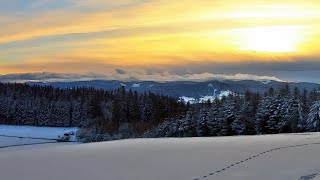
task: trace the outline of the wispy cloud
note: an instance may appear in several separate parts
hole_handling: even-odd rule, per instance
[[[288,70],[303,70],[318,71],[314,66],[319,56],[319,45],[320,25],[319,0],[306,1],[300,0],[293,1],[287,0],[280,1],[274,0],[267,1],[251,0],[238,1],[228,0],[209,1],[205,0],[185,0],[181,1],[161,0],[121,0],[117,1],[109,0],[35,0],[31,3],[17,0],[3,2],[0,8],[0,74],[27,72],[48,72],[69,73],[106,72],[115,76],[128,74],[129,70],[134,71],[162,68],[172,72],[175,68],[180,72],[185,68],[191,74],[219,73],[224,74],[255,74],[254,69],[261,75],[276,71],[287,71],[284,66],[287,66]],[[296,52],[280,53],[273,53],[259,52],[242,47],[241,43],[252,41],[240,39],[249,34],[268,35],[268,30],[274,31],[277,37],[285,36],[293,30],[303,38],[297,42]],[[270,37],[268,42],[280,44],[275,37]],[[280,27],[286,27],[284,31],[277,32]],[[149,71],[149,75],[154,74],[154,71]],[[118,70],[125,70],[125,74]],[[267,29],[266,33],[263,29]]]

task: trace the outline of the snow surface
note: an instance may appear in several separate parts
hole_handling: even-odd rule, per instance
[[[38,139],[27,139],[11,137],[6,137],[0,136],[0,147],[7,146],[17,145],[22,144],[29,144],[45,142],[54,142],[54,141]]]
[[[220,91],[220,93],[216,95],[212,96],[204,96],[199,99],[199,102],[207,102],[208,100],[213,101],[217,98],[219,99],[223,99],[221,98],[226,97],[233,93],[233,92],[228,90],[226,91]]]
[[[140,86],[140,84],[139,83],[135,83],[131,86],[134,88],[139,88]]]
[[[272,82],[271,80],[262,80],[260,81],[264,84],[268,84]]]
[[[0,154],[10,151],[10,152],[17,151],[23,151],[31,149],[33,150],[36,149],[48,148],[55,147],[60,146],[58,147],[65,146],[74,144],[76,143],[69,143],[71,142],[65,143],[56,143],[58,142],[54,140],[34,139],[23,138],[7,137],[0,137]],[[7,146],[11,146],[12,147],[7,147]]]
[[[58,139],[58,136],[63,136],[63,134],[71,131],[76,132],[78,128],[57,128],[43,127],[21,126],[16,126],[0,125],[0,153],[11,151],[9,152],[18,151],[24,151],[24,150],[37,148],[38,149],[66,145],[70,145],[73,143],[58,143],[53,139]],[[71,141],[76,141],[76,136],[71,137]]]
[[[233,93],[233,92],[229,90],[225,91],[220,91],[220,93],[217,93],[217,91],[215,88],[214,94],[211,96],[202,96],[202,97],[197,99],[193,97],[191,97],[183,96],[179,98],[179,101],[186,103],[194,104],[199,103],[207,102],[208,100],[213,101],[217,98],[219,99],[223,99],[221,98],[226,97]]]
[[[38,138],[58,139],[58,136],[63,136],[64,134],[72,131],[76,133],[79,130],[76,128],[62,128],[48,127],[44,127],[24,126],[16,126],[4,125],[0,125],[0,135],[13,136],[25,137]],[[71,141],[76,141],[75,136],[71,136]]]
[[[1,179],[10,180],[17,180],[21,179],[28,180],[55,180],[59,179],[68,180],[86,180],[90,179],[99,180],[200,180],[296,180],[319,180],[320,164],[320,133],[305,133],[303,134],[290,134],[255,136],[215,137],[205,138],[188,138],[138,139],[76,145],[35,148],[18,151],[6,151],[0,153],[0,167]]]
[[[183,96],[179,98],[179,101],[186,103],[190,102],[188,103],[192,104],[197,103],[196,99],[192,97]]]

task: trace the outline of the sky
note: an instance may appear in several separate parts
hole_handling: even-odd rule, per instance
[[[243,0],[239,1],[229,0],[116,0],[10,0],[1,2],[0,11],[0,74],[31,73],[47,72],[58,73],[91,74],[107,75],[113,77],[143,78],[162,76],[169,79],[178,76],[191,76],[196,75],[198,78],[212,76],[216,74],[228,75],[251,74],[261,76],[268,76],[290,81],[307,81],[320,83],[318,76],[320,72],[320,0]]]

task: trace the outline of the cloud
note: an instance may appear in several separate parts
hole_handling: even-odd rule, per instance
[[[122,69],[115,69],[115,71],[119,74],[126,74],[126,71]]]
[[[84,59],[81,61],[64,61],[64,60],[47,63],[36,62],[38,63],[14,65],[4,65],[0,66],[0,71],[2,74],[21,73],[21,69],[23,69],[24,73],[41,72],[53,72],[61,74],[65,74],[67,72],[73,74],[89,74],[92,72],[101,76],[97,77],[104,79],[131,80],[148,80],[163,81],[190,80],[198,81],[217,78],[218,79],[267,79],[302,82],[315,82],[320,83],[318,76],[320,73],[320,60],[315,59],[301,60],[293,60],[285,62],[240,62],[234,63],[212,62],[205,61],[195,62],[186,61],[182,64],[170,65],[126,65],[127,66],[114,65],[107,62],[93,63],[89,59]],[[6,72],[9,68],[11,70]]]
[[[21,82],[19,83],[28,82],[52,82],[71,81],[78,81],[91,80],[104,78],[104,76],[93,74],[94,73],[88,74],[66,74],[48,73],[25,73],[21,74],[15,74],[1,75],[0,77],[0,81],[3,82]]]
[[[233,75],[219,74],[206,73],[196,74],[189,74],[181,75],[171,74],[167,72],[160,73],[156,73],[151,75],[148,75],[141,73],[134,72],[129,74],[121,74],[117,76],[113,75],[96,74],[92,73],[82,74],[68,74],[46,73],[32,73],[16,74],[0,75],[0,82],[21,82],[19,83],[28,82],[63,82],[78,81],[101,80],[111,80],[134,81],[155,81],[159,82],[176,81],[194,81],[198,82],[210,80],[249,80],[264,81],[266,80],[283,81],[275,77],[265,76],[260,76],[248,74],[237,74]]]
[[[87,74],[91,72],[103,74],[102,78],[113,79],[153,79],[161,81],[190,79],[198,80],[218,77],[240,78],[239,75],[255,78],[247,74],[254,74],[258,76],[275,76],[281,79],[299,80],[306,80],[308,76],[315,77],[314,72],[320,71],[319,52],[319,20],[318,0],[302,1],[298,0],[293,2],[289,0],[280,1],[272,0],[263,2],[258,0],[246,0],[242,1],[226,0],[209,1],[187,0],[180,1],[162,0],[69,0],[45,1],[37,0],[33,1],[32,5],[15,0],[6,3],[9,10],[0,12],[0,24],[4,25],[0,29],[0,74],[40,72],[48,72],[78,74]],[[302,27],[305,32],[301,34],[305,40],[296,52],[288,53],[260,53],[252,51],[241,51],[237,45],[238,37],[231,33],[236,29],[246,29],[254,27],[268,27],[271,26]]]

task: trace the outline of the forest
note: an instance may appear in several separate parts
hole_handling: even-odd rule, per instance
[[[287,85],[277,90],[270,88],[267,92],[262,95],[258,93],[247,92],[243,95],[237,94],[232,94],[221,99],[217,99],[212,102],[209,101],[205,103],[195,105],[188,110],[185,117],[164,122],[155,129],[146,133],[146,137],[179,137],[212,136],[248,135],[261,134],[294,133],[320,130],[320,91],[316,90],[309,92],[306,90],[301,91],[297,88],[291,89]]]
[[[122,88],[112,91],[90,88],[79,87],[71,88],[54,88],[50,86],[43,86],[20,84],[0,83],[0,124],[63,127],[80,127],[79,140],[86,142],[142,137],[190,137],[243,135],[289,133],[316,131],[320,130],[320,90],[309,91],[296,88],[291,89],[286,85],[279,89],[271,88],[263,94],[248,91],[244,94],[234,94],[213,100],[197,104],[184,104],[175,98],[149,92],[139,93]]]
[[[104,140],[110,138],[101,135],[109,134],[118,138],[126,138],[139,135],[163,122],[167,119],[175,117],[186,112],[187,108],[185,104],[178,101],[174,98],[148,92],[140,94],[132,91],[126,91],[123,87],[114,91],[108,91],[91,88],[54,88],[50,86],[31,86],[23,84],[6,84],[0,83],[0,124],[19,125],[44,126],[59,127],[79,127],[89,132],[95,136],[91,141]]]

